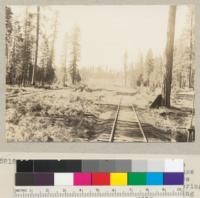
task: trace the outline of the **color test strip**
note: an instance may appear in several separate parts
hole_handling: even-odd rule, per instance
[[[15,185],[18,186],[32,186],[36,185],[34,183],[34,178],[33,173],[16,173],[15,176]]]
[[[92,178],[91,173],[74,173],[74,185],[77,186],[83,186],[87,185],[88,186],[92,185]]]
[[[82,168],[82,161],[80,160],[63,160],[59,161],[55,160],[34,160],[34,172],[81,172]]]
[[[129,172],[130,171],[131,173],[132,169],[132,161],[130,160],[116,160],[115,165],[115,171],[118,172]],[[114,172],[114,170],[111,171]]]
[[[16,177],[14,178],[16,178],[15,182],[16,186],[54,186],[54,174],[52,173],[16,173]]]
[[[115,173],[53,173],[16,173],[16,186],[71,186],[75,185],[76,186],[95,185],[104,186],[108,185],[115,186],[124,186],[129,185],[138,186],[142,186],[149,185],[147,186],[160,185],[184,185],[184,173],[163,173],[155,172],[149,173],[137,172],[119,173],[113,172]]]
[[[54,160],[22,160],[24,161],[17,160],[16,175],[16,186],[73,186],[95,185],[104,186],[102,185],[120,186],[133,185],[138,186],[149,185],[147,186],[158,185],[184,185],[184,164],[183,160],[174,160],[169,159],[165,160],[60,160],[62,161]]]
[[[148,160],[147,167],[147,172],[164,172],[165,170],[165,161],[163,160]]]
[[[54,173],[54,186],[73,186],[74,182],[74,174],[72,173]]]
[[[184,173],[164,173],[164,185],[183,185],[184,183]]]
[[[110,184],[110,173],[92,173],[92,185],[105,186],[109,186]]]
[[[148,173],[147,174],[147,180],[146,185],[163,185],[163,173],[155,172],[150,172]]]
[[[113,186],[127,186],[127,173],[118,173],[114,172],[116,173],[110,173],[110,185]]]
[[[82,163],[82,172],[99,172],[100,167],[99,162],[99,160],[83,160]],[[102,171],[103,173],[103,170]]]
[[[34,173],[34,185],[37,186],[53,186],[54,184],[54,174],[52,173]]]
[[[130,172],[132,173],[128,173],[128,185],[141,185],[139,186],[143,185],[146,185],[147,181],[146,183],[147,178],[147,174],[142,172]]]
[[[17,160],[17,172],[184,172],[184,165],[183,160],[172,160],[168,159],[170,160],[60,160],[62,161],[54,160],[27,160],[29,161],[22,160],[24,161]]]
[[[82,172],[126,172],[131,171],[132,167],[132,163],[131,160],[83,160],[82,163]]]
[[[98,173],[99,171],[106,172],[112,172],[110,171],[115,170],[115,166],[116,160],[99,160],[98,164],[99,162],[99,168]]]
[[[33,162],[35,161],[31,160],[24,160],[20,161],[22,160],[17,160],[16,162],[17,172],[33,172]]]
[[[147,172],[148,161],[146,160],[133,160],[132,163],[132,172]]]
[[[165,168],[164,172],[184,172],[184,161],[180,159],[173,160],[169,159],[167,160],[165,160]]]

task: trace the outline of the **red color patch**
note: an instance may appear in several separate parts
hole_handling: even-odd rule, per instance
[[[92,185],[110,185],[110,173],[92,173]]]

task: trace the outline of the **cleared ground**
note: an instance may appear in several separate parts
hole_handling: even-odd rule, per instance
[[[87,86],[82,85],[71,87],[61,88],[55,87],[50,89],[7,87],[6,104],[6,137],[9,142],[45,142],[49,141],[64,142],[97,142],[106,141],[110,134],[118,103],[121,97],[124,97],[123,106],[133,104],[136,108],[144,130],[148,137],[150,142],[186,141],[187,135],[187,130],[190,126],[193,104],[193,92],[190,90],[182,90],[174,91],[172,95],[172,109],[167,109],[163,108],[157,109],[149,109],[149,106],[159,92],[159,90],[151,91],[145,88],[135,89],[121,88],[117,86],[106,88],[96,87],[92,86],[92,88]],[[128,130],[121,129],[118,125],[117,134],[117,142],[137,142],[133,137],[127,126],[123,126]],[[131,121],[131,114],[127,117],[126,108],[120,113],[120,119],[123,123],[127,122],[134,122],[134,115]],[[127,135],[120,134],[120,131],[125,131]]]

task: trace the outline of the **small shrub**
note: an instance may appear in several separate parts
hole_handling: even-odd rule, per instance
[[[31,106],[30,111],[33,112],[38,112],[42,110],[42,107],[40,103],[33,103]]]
[[[17,110],[20,114],[25,115],[26,114],[26,110],[25,106],[19,105],[17,108]]]
[[[18,112],[14,109],[8,109],[6,113],[6,118],[7,122],[15,124],[15,125],[18,124],[21,117],[19,113],[18,115]]]
[[[15,89],[17,90],[13,90],[13,94],[18,94],[19,92],[19,90]]]

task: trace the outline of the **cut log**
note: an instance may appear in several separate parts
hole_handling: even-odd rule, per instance
[[[160,96],[159,94],[150,106],[150,108],[159,108],[162,104],[162,96],[160,93]]]

